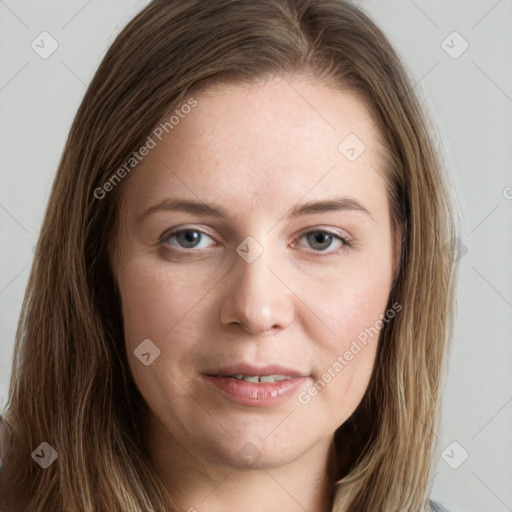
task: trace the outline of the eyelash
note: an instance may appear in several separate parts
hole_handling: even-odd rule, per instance
[[[314,229],[300,234],[297,238],[292,241],[292,247],[298,247],[296,241],[308,235],[318,233],[326,234],[340,241],[342,245],[338,250],[329,252],[310,249],[310,251],[320,256],[339,255],[352,247],[351,242],[339,234],[329,230],[323,229]],[[162,245],[170,245],[169,241],[171,237],[179,235],[180,233],[195,232],[205,235],[213,239],[213,237],[207,233],[199,229],[183,227],[180,227],[164,234],[161,238],[159,242]],[[188,249],[180,247],[180,248],[173,247],[173,249],[184,252],[185,253],[200,252],[205,249],[196,249],[194,248]]]

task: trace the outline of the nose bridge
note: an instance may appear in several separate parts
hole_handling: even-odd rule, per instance
[[[281,329],[287,327],[293,319],[293,303],[287,289],[270,269],[278,264],[273,261],[275,252],[259,244],[260,250],[255,246],[253,241],[247,239],[237,247],[236,259],[231,271],[233,274],[221,308],[221,320],[226,325],[235,324],[254,334],[262,334],[270,330]],[[255,257],[256,251],[260,252]],[[251,257],[246,257],[252,253]]]

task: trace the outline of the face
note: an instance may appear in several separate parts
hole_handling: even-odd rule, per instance
[[[276,467],[295,460],[317,446],[328,446],[336,429],[352,414],[366,392],[375,359],[381,317],[385,314],[394,271],[395,252],[377,131],[367,109],[354,95],[297,77],[286,81],[274,79],[256,85],[215,87],[194,97],[198,104],[159,140],[153,135],[155,144],[128,182],[117,240],[116,276],[121,295],[127,353],[135,382],[148,405],[150,427],[171,444],[187,448],[188,455],[229,467]]]

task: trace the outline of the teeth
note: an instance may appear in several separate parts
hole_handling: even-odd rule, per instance
[[[285,380],[289,379],[291,378],[286,376],[280,375],[271,375],[267,376],[261,376],[260,379],[261,382],[273,382]]]
[[[229,376],[236,379],[254,383],[261,382],[274,382],[278,381],[287,380],[291,378],[291,377],[280,375],[251,376],[239,374]]]

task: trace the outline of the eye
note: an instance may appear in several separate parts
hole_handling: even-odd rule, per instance
[[[351,246],[347,239],[338,234],[333,233],[325,230],[314,230],[300,235],[299,239],[301,240],[305,239],[308,246],[316,252],[320,252],[328,254],[332,254],[340,252]],[[292,245],[294,247],[298,246],[295,240]],[[304,243],[299,245],[304,247]],[[326,249],[332,249],[329,251]]]
[[[299,246],[312,248],[314,252],[323,253],[327,255],[338,253],[350,247],[349,241],[340,235],[326,230],[315,230],[303,234],[298,237],[299,241],[306,240],[307,246],[303,243],[297,244],[297,239],[291,243],[294,248]],[[161,244],[167,244],[179,250],[191,250],[195,249],[199,250],[207,248],[215,243],[213,238],[204,232],[193,228],[179,227],[163,235],[160,241]]]
[[[202,249],[207,248],[210,244],[207,243],[208,238],[213,243],[213,239],[208,235],[202,231],[190,228],[179,228],[167,233],[161,238],[160,242],[164,244],[166,243],[178,249]]]

